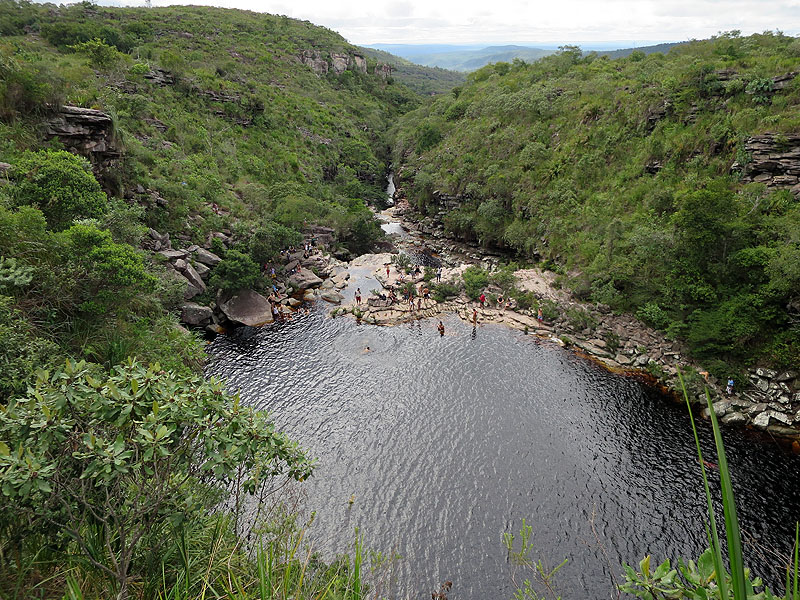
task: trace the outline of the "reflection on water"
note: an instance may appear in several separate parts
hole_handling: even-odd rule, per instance
[[[398,597],[424,598],[446,580],[454,581],[453,597],[469,599],[511,597],[509,570],[501,541],[503,532],[517,531],[524,517],[534,528],[535,555],[551,565],[570,559],[556,579],[562,595],[571,598],[608,598],[612,589],[611,570],[618,577],[622,562],[635,563],[649,552],[656,558],[694,557],[704,546],[704,501],[688,418],[682,407],[629,379],[618,377],[539,340],[498,327],[468,325],[455,318],[445,319],[446,336],[439,337],[435,319],[391,328],[358,325],[349,318],[328,319],[320,312],[258,331],[243,341],[221,336],[211,345],[208,373],[226,377],[247,402],[271,410],[278,425],[297,439],[320,460],[315,475],[306,484],[309,508],[318,512],[312,533],[316,548],[332,552],[348,551],[358,526],[367,547],[402,554],[397,575]],[[800,461],[770,445],[729,430],[725,435],[751,565],[761,574],[769,567],[762,549],[789,550],[800,505],[796,474]],[[712,443],[706,427],[701,434],[710,456]]]

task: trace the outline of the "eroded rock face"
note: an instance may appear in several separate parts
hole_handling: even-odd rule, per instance
[[[795,196],[800,196],[800,134],[785,134],[765,133],[765,134],[753,136],[745,142],[745,149],[750,155],[751,161],[743,167],[743,177],[744,181],[764,183],[768,188],[790,189]]]
[[[318,75],[323,75],[327,74],[329,67],[327,60],[323,58],[321,52],[317,50],[306,50],[301,53],[300,59],[302,63],[308,66]]]
[[[350,55],[343,53],[331,53],[332,67],[334,71],[337,75],[342,73],[347,70],[350,63]]]
[[[230,321],[244,325],[255,327],[260,326],[273,321],[272,311],[272,307],[270,303],[266,298],[254,291],[249,290],[242,290],[233,295],[226,301],[219,304],[220,309]]]
[[[50,118],[47,122],[46,134],[50,137],[57,137],[67,149],[88,158],[97,170],[101,171],[112,165],[113,161],[119,158],[121,154],[115,143],[113,132],[113,122],[110,116],[99,110],[70,106],[62,106],[57,114]]]
[[[381,78],[386,79],[391,76],[392,68],[389,64],[378,64],[375,68],[375,74]]]
[[[358,55],[353,55],[353,61],[356,69],[361,72],[367,74],[367,63],[366,59],[362,56]]]

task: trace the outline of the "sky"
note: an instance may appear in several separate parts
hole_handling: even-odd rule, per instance
[[[678,41],[707,38],[722,31],[741,30],[742,34],[779,30],[790,35],[800,35],[800,0],[461,0],[190,0],[152,0],[152,6],[176,4],[205,4],[285,15],[325,26],[338,32],[353,44],[362,45],[380,43],[403,44],[439,43],[448,44],[537,43],[565,43],[627,40],[639,45],[661,41]],[[127,5],[140,5],[143,1],[131,0]]]

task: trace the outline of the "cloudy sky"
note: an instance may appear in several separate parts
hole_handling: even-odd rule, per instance
[[[649,42],[707,38],[721,31],[740,30],[745,34],[778,29],[790,35],[800,35],[800,0],[459,0],[195,0],[185,2],[178,0],[151,0],[154,6],[182,3],[203,4],[239,8],[291,16],[331,28],[355,44],[366,45],[376,43],[437,43],[460,44],[506,42],[584,42],[618,40]],[[143,2],[130,0],[131,5]]]

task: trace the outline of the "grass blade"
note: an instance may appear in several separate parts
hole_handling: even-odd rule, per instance
[[[696,426],[693,416],[692,410],[685,384],[680,369],[678,369],[678,374],[687,407],[694,436],[703,481],[707,504],[707,508],[709,519],[710,537],[709,542],[712,552],[716,574],[717,582],[720,592],[720,596],[723,600],[728,598],[726,576],[726,572],[722,558],[716,523],[716,519],[709,485]]]
[[[747,600],[747,590],[740,531],[731,480],[720,430],[708,390],[706,388],[706,398],[713,430],[718,460],[725,526],[728,549],[728,554],[731,571],[732,584],[735,600]]]

